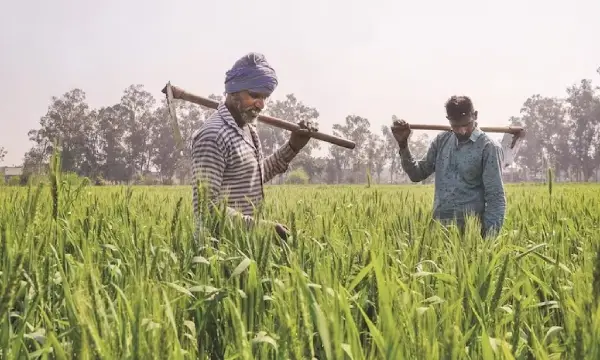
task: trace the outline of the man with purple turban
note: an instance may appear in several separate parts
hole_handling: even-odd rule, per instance
[[[265,55],[258,53],[249,53],[238,60],[226,74],[225,83],[226,99],[193,136],[192,150],[194,182],[193,187],[193,205],[196,216],[197,226],[201,227],[198,181],[206,190],[206,198],[209,202],[209,210],[214,211],[220,201],[226,200],[226,216],[243,220],[243,223],[248,229],[258,225],[272,227],[284,240],[290,232],[284,225],[271,221],[256,219],[254,215],[255,207],[262,203],[264,196],[263,185],[275,176],[287,171],[290,162],[308,142],[310,138],[308,132],[318,130],[313,124],[301,121],[298,125],[301,129],[292,133],[288,141],[268,157],[264,158],[256,129],[256,121],[265,104],[265,100],[273,93],[278,84],[276,73],[266,60]]]

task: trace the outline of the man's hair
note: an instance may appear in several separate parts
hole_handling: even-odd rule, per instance
[[[474,108],[471,99],[467,96],[458,96],[454,95],[448,100],[445,105],[446,112],[448,117],[452,119],[458,119],[468,115],[474,112]]]

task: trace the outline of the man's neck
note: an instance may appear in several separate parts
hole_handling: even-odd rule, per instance
[[[235,121],[238,126],[243,129],[247,125],[242,121],[240,113],[237,110],[231,103],[226,102],[225,105]]]

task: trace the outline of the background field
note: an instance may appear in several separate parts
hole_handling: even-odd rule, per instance
[[[597,359],[600,354],[600,316],[596,302],[600,291],[598,249],[600,230],[600,185],[553,185],[551,194],[547,185],[508,185],[508,207],[505,228],[498,240],[482,241],[473,230],[464,239],[429,222],[433,191],[431,186],[280,186],[267,188],[267,217],[292,227],[296,236],[284,246],[266,232],[244,234],[234,229],[225,229],[215,250],[200,247],[194,240],[190,187],[83,187],[59,181],[54,196],[51,184],[40,188],[0,187],[0,359],[46,356],[52,358],[157,359],[223,358],[332,359]]]

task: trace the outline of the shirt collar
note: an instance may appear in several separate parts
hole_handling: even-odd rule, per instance
[[[482,132],[480,128],[478,127],[476,127],[472,133],[469,139],[473,142],[477,141],[477,139],[481,136]]]
[[[218,106],[217,110],[220,117],[229,125],[240,130],[241,132],[241,129],[237,124],[235,120],[228,109],[225,105],[224,103],[220,103]]]
[[[239,135],[247,141],[250,146],[255,147],[252,139],[248,139],[242,128],[239,126],[224,103],[220,103],[217,108],[217,111],[219,115],[223,120],[226,124],[235,129]],[[252,133],[256,132],[256,128],[254,124],[247,124],[247,125]]]
[[[476,127],[473,131],[471,135],[468,140],[469,140],[474,143],[475,142],[476,142],[478,138],[482,135],[483,132],[482,131],[479,127]],[[455,140],[457,147],[458,145],[458,139],[455,135]]]

